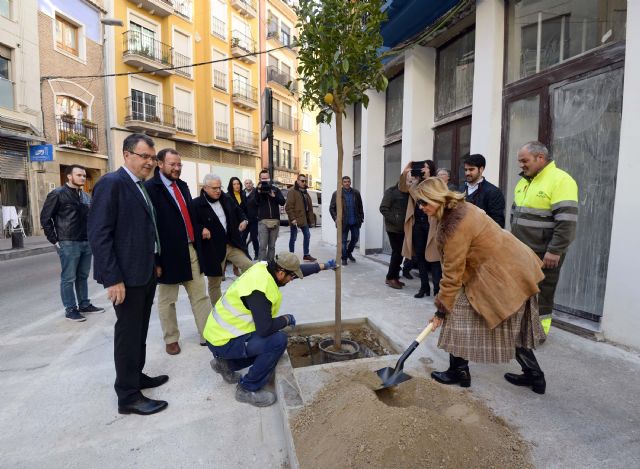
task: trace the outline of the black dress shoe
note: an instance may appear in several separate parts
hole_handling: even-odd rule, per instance
[[[166,383],[170,378],[166,375],[161,375],[154,377],[150,377],[142,373],[140,380],[140,388],[145,389],[158,387]]]
[[[164,410],[169,405],[166,401],[150,399],[142,395],[137,400],[127,404],[118,406],[118,412],[121,414],[127,414],[150,415]]]
[[[355,263],[356,261],[356,260],[350,252],[347,257],[350,261]]]
[[[426,294],[426,296],[430,296],[430,292],[427,290],[426,292],[424,289],[420,289],[418,293],[414,295],[414,298],[423,298]]]

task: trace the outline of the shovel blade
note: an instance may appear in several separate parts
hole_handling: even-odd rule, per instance
[[[396,371],[396,368],[387,367],[377,370],[376,372],[382,381],[382,386],[376,390],[381,390],[386,388],[400,384],[412,378],[409,374],[405,373],[401,370]]]

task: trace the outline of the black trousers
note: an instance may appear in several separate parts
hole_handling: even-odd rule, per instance
[[[554,298],[557,285],[560,275],[560,271],[566,255],[562,253],[558,266],[552,269],[542,268],[545,277],[539,284],[540,292],[538,296],[539,306],[539,316],[546,316],[550,317],[552,313],[554,304]],[[544,253],[537,253],[541,260],[544,258]]]
[[[399,279],[399,275],[403,258],[401,253],[404,240],[404,232],[396,233],[387,231],[387,233],[392,250],[390,262],[386,278],[388,280]]]
[[[114,357],[116,372],[116,378],[114,387],[117,395],[119,405],[126,405],[140,396],[140,380],[146,357],[146,341],[150,316],[156,288],[156,277],[152,274],[148,283],[144,286],[126,287],[125,299],[123,303],[114,306],[117,319],[115,324],[114,343]]]
[[[429,273],[431,273],[434,290],[434,295],[439,292],[439,285],[442,275],[442,271],[440,262],[428,262],[425,257],[425,253],[427,244],[428,232],[429,227],[418,224],[414,224],[412,234],[413,238],[412,243],[416,256],[421,283],[421,290],[430,293],[429,277]]]
[[[250,241],[252,244],[254,251],[254,259],[257,259],[259,253],[258,228],[258,220],[249,221],[248,226],[242,234],[244,243],[248,244],[247,238],[250,237]],[[247,254],[249,251],[247,246],[247,248]]]

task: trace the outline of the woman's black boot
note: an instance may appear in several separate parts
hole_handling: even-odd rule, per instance
[[[414,298],[423,298],[426,294],[426,296],[430,296],[430,290],[429,288],[425,288],[427,289],[421,287],[419,291],[414,296]]]
[[[516,359],[520,365],[523,371],[523,374],[506,373],[504,376],[506,380],[512,384],[519,386],[530,386],[535,393],[540,394],[544,394],[546,389],[546,382],[542,371],[532,350],[524,348],[516,348]]]
[[[450,365],[448,370],[441,372],[435,371],[431,373],[431,377],[440,383],[448,385],[458,384],[462,387],[469,387],[471,382],[468,364],[468,360],[450,354]]]

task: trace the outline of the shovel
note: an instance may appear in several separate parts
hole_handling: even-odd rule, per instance
[[[382,379],[382,386],[375,391],[377,391],[391,387],[402,383],[412,378],[409,374],[403,372],[403,367],[406,360],[433,329],[433,323],[429,323],[425,328],[400,357],[396,364],[395,368],[388,367],[380,369],[376,371],[377,375]]]

